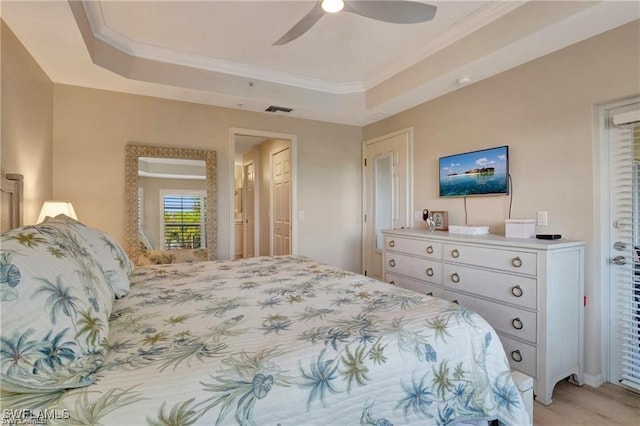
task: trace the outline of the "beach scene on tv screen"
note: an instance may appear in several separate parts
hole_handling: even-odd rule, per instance
[[[440,196],[459,196],[493,194],[506,194],[508,190],[507,159],[507,147],[500,147],[449,156],[440,158]]]

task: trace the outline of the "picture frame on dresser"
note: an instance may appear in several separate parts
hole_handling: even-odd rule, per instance
[[[447,211],[432,211],[432,218],[435,223],[435,229],[438,230],[443,231],[447,231],[448,229],[448,215]]]

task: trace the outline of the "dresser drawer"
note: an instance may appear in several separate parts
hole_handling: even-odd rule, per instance
[[[385,273],[385,281],[391,284],[420,293],[425,295],[442,298],[443,294],[443,290],[440,286],[431,284],[427,282],[402,276],[387,272]]]
[[[500,339],[508,359],[511,368],[519,371],[531,377],[537,377],[537,369],[536,346],[524,343],[499,333]]]
[[[454,290],[460,290],[471,293],[477,294],[500,301],[532,309],[536,309],[537,303],[537,280],[532,278],[463,266],[456,264],[444,264],[443,280],[445,287]]]
[[[501,249],[472,246],[461,244],[449,243],[445,243],[443,250],[444,261],[458,262],[470,265],[475,265],[498,269],[510,272],[515,272],[523,274],[536,275],[537,271],[537,257],[536,253],[526,252],[507,249]]]
[[[401,254],[389,252],[385,252],[384,266],[386,273],[400,274],[437,284],[442,284],[442,262],[436,261],[408,256]]]
[[[386,249],[413,255],[437,259],[442,259],[442,243],[437,241],[421,240],[400,237],[392,236],[385,236],[385,247]]]
[[[444,294],[446,299],[451,300],[456,300],[461,305],[481,315],[497,331],[535,343],[537,334],[537,315],[535,313],[489,301],[451,291],[445,290]]]

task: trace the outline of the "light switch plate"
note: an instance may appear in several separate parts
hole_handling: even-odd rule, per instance
[[[546,211],[538,211],[537,214],[537,225],[540,226],[547,226],[548,224],[548,212]]]

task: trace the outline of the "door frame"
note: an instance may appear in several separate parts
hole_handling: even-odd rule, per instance
[[[600,283],[599,289],[594,289],[594,294],[599,295],[600,321],[601,370],[598,376],[585,375],[585,383],[593,387],[597,387],[604,383],[612,380],[610,366],[612,355],[610,351],[611,340],[609,330],[611,326],[610,291],[611,293],[610,271],[611,265],[609,261],[610,255],[609,242],[610,238],[609,225],[611,221],[609,206],[610,202],[609,155],[609,140],[608,129],[606,121],[609,110],[618,108],[640,102],[639,96],[621,101],[601,104],[595,106],[593,123],[594,145],[594,158],[593,162],[594,174],[594,234],[595,240],[593,245],[595,264],[594,276],[597,280],[593,287]]]
[[[234,189],[235,155],[235,136],[251,136],[275,139],[284,139],[290,141],[291,181],[291,254],[297,254],[298,246],[297,240],[298,235],[297,206],[297,172],[298,168],[297,159],[297,135],[293,134],[243,128],[231,127],[229,130],[229,150],[228,171],[229,181],[227,190],[229,195],[226,199],[233,200]],[[235,224],[234,203],[231,201],[229,204],[228,214],[229,234],[229,258],[232,260],[235,252],[235,240],[233,233]],[[257,221],[255,232],[260,232]],[[255,210],[257,211],[261,210],[259,206]]]
[[[365,161],[367,149],[367,146],[402,134],[407,134],[408,145],[407,149],[408,153],[407,176],[407,223],[411,226],[414,220],[413,205],[413,180],[414,176],[413,171],[413,127],[410,127],[392,132],[387,134],[363,141],[362,146],[362,155],[361,159],[362,175],[362,206],[361,239],[361,273],[364,274],[366,266],[366,223],[365,218],[370,213],[366,211],[367,203],[367,189],[366,187],[367,181]]]

